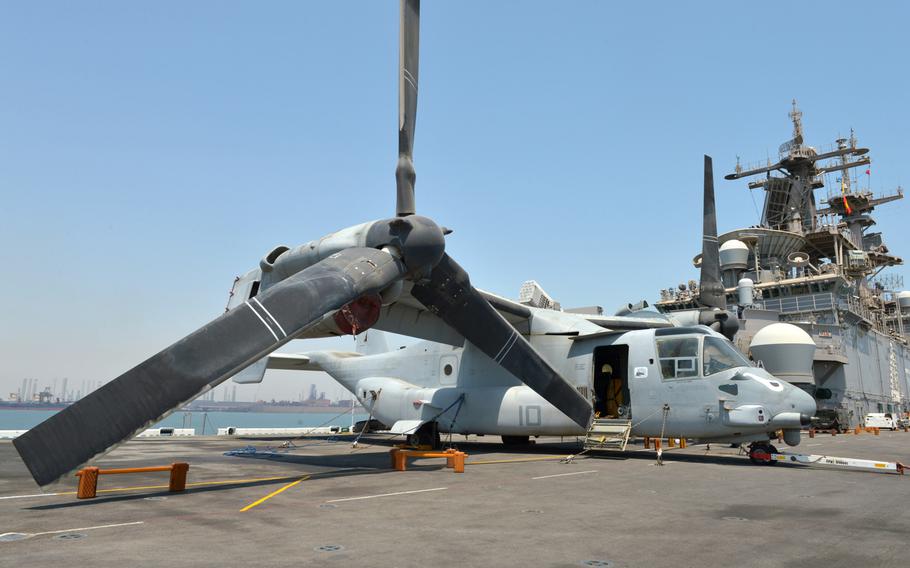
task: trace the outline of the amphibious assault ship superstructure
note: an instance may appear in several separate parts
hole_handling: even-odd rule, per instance
[[[864,189],[850,173],[862,168],[868,180],[870,160],[867,149],[858,146],[852,130],[849,138],[840,138],[831,148],[819,149],[804,144],[802,116],[794,100],[791,115],[794,137],[780,146],[778,161],[744,168],[737,160],[735,171],[724,178],[734,180],[766,174],[748,184],[749,189],[764,189],[765,195],[761,224],[719,235],[721,269],[729,311],[738,315],[740,327],[734,342],[743,353],[750,354],[758,330],[779,322],[791,323],[805,331],[802,342],[816,344],[810,371],[781,377],[800,385],[816,398],[819,410],[842,428],[855,427],[868,412],[907,412],[910,408],[910,291],[902,291],[903,281],[898,275],[880,276],[884,269],[904,263],[887,248],[880,233],[870,230],[876,224],[871,214],[876,207],[903,198],[901,187],[889,195],[874,196],[868,188]],[[692,281],[675,289],[662,290],[656,308],[664,313],[697,308],[698,284]],[[833,177],[825,199],[816,204],[815,191],[826,186],[828,176]]]

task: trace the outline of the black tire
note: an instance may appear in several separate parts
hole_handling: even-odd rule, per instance
[[[528,445],[530,440],[530,436],[508,436],[505,435],[501,436],[503,445],[508,446],[517,446]]]
[[[414,434],[407,435],[407,443],[412,446],[416,447],[421,446],[428,446],[435,450],[441,448],[441,441],[436,422],[423,424]]]
[[[769,444],[753,444],[749,450],[749,458],[752,463],[756,465],[776,465],[776,461],[770,458],[770,453],[778,453],[775,447]]]

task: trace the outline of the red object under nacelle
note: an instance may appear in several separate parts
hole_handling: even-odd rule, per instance
[[[343,334],[356,335],[370,328],[378,321],[382,305],[381,297],[377,294],[365,295],[349,303],[344,306],[334,314],[334,320],[338,328]]]

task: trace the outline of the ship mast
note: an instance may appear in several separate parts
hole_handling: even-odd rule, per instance
[[[738,161],[735,172],[724,177],[733,180],[766,173],[764,178],[748,183],[750,189],[762,188],[766,192],[761,227],[791,233],[794,238],[801,238],[811,265],[817,265],[826,258],[835,272],[852,281],[858,295],[865,300],[870,294],[869,280],[886,267],[902,264],[902,259],[893,255],[882,241],[881,233],[867,231],[876,224],[871,214],[876,206],[903,198],[903,191],[899,186],[893,194],[874,197],[870,189],[862,190],[851,179],[851,170],[871,163],[867,148],[858,147],[855,132],[851,129],[849,138],[839,138],[833,147],[820,152],[804,142],[803,114],[794,99],[788,115],[793,125],[792,138],[779,146],[779,159],[776,163],[744,168]],[[839,191],[829,189],[827,199],[821,201],[822,208],[816,208],[814,190],[825,186],[824,173],[840,172]],[[783,242],[781,236],[772,238]]]
[[[814,231],[818,224],[814,190],[824,186],[823,174],[836,171],[844,171],[846,176],[850,169],[869,164],[868,149],[855,147],[855,138],[851,137],[851,144],[841,144],[833,150],[820,153],[813,147],[805,144],[802,119],[803,115],[794,98],[789,116],[793,125],[793,137],[779,146],[779,161],[755,167],[743,167],[738,163],[735,172],[724,177],[729,181],[765,173],[767,177],[748,183],[750,189],[762,188],[766,192],[761,224],[763,227],[803,234]],[[838,162],[826,164],[820,162],[832,158],[843,158]]]

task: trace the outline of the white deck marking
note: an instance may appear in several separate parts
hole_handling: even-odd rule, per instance
[[[382,497],[403,495],[444,490],[449,489],[446,487],[441,487],[439,488],[435,488],[418,490],[406,491],[382,494],[347,498],[337,499],[326,501],[326,503],[332,503],[349,501],[369,499]]]
[[[9,496],[0,496],[0,500],[16,499],[25,498],[31,498],[53,496],[58,496],[62,493],[43,493],[41,494],[15,495]],[[66,493],[71,495],[72,493]]]
[[[0,537],[10,534],[24,534],[31,538],[31,537],[56,534],[61,534],[73,532],[95,530],[100,529],[139,525],[144,524],[144,521],[121,523],[74,528],[68,529],[30,533],[6,533],[0,534]]]
[[[287,337],[287,334],[276,318],[266,309],[256,297],[251,298],[262,310],[271,320],[278,328],[282,333],[284,337]]]
[[[270,333],[275,339],[276,341],[280,341],[277,335],[272,329],[265,320],[255,309],[248,301],[244,302],[251,310],[256,316],[263,324]]]
[[[32,536],[38,536],[52,534],[59,534],[80,531],[84,531],[108,528],[113,528],[127,526],[132,526],[144,524],[144,521],[137,521],[133,522],[121,523],[84,527],[61,530],[49,531],[35,533],[31,533]]]
[[[597,470],[586,470],[588,471],[573,472],[558,474],[542,476],[534,477],[530,479],[534,480],[544,479],[563,476],[567,476],[578,475],[597,472]]]

